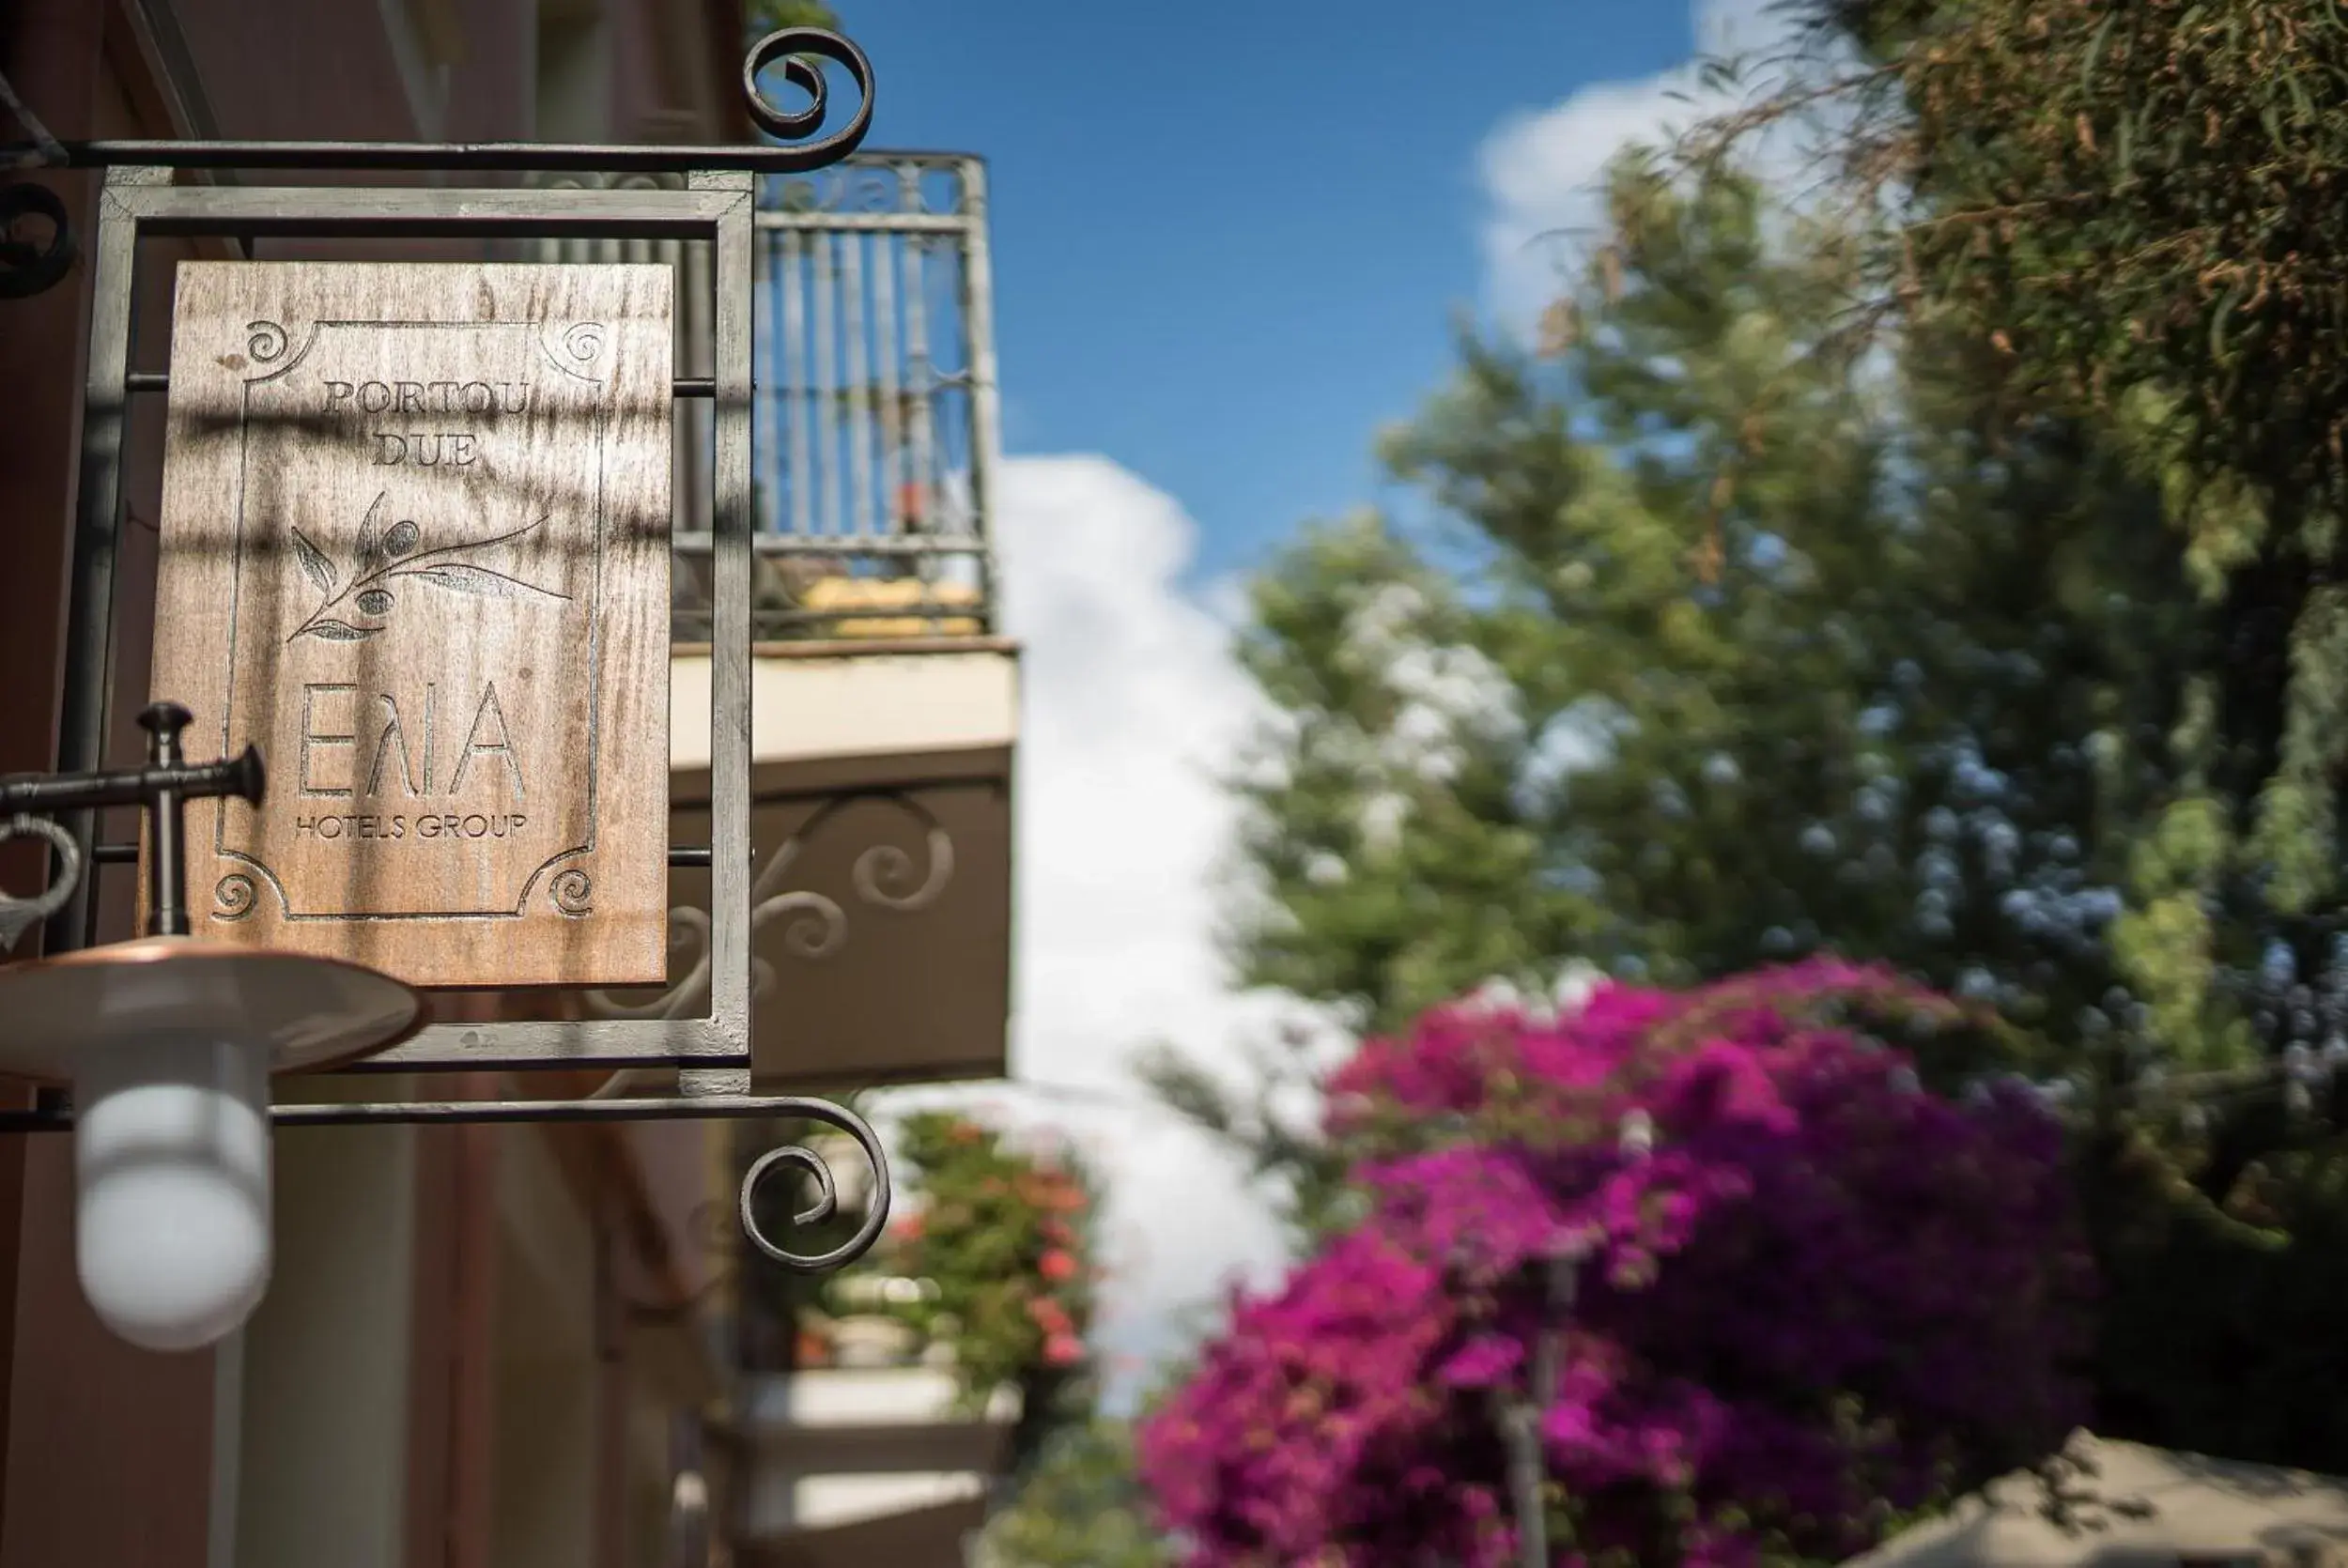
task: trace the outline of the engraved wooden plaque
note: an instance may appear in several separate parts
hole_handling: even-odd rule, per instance
[[[264,804],[201,801],[188,812],[189,897],[196,936],[344,957],[426,987],[660,982],[665,977],[672,270],[663,266],[184,262],[177,273],[152,692],[193,710],[189,750],[198,758],[259,746],[270,775]]]

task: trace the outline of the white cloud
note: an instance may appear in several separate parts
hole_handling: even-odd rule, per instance
[[[1004,466],[1000,521],[1007,628],[1024,646],[1017,912],[1019,1012],[1015,1068],[1021,1075],[1099,1086],[1122,1084],[1122,1045],[1157,1029],[1205,1033],[1228,1022],[1228,985],[1210,944],[1217,911],[1211,875],[1231,835],[1233,809],[1215,780],[1243,742],[1259,699],[1231,658],[1230,631],[1178,581],[1193,552],[1195,527],[1173,499],[1104,458],[1015,458]]]
[[[1016,788],[1014,1078],[1101,1097],[1047,1096],[982,1088],[966,1095],[1017,1123],[1060,1126],[1088,1149],[1111,1189],[1104,1231],[1111,1271],[1097,1338],[1111,1359],[1153,1359],[1181,1346],[1183,1315],[1235,1272],[1259,1276],[1280,1257],[1274,1221],[1244,1189],[1236,1162],[1211,1142],[1142,1099],[1129,1070],[1138,1049],[1167,1040],[1212,1066],[1236,1073],[1244,1043],[1288,1011],[1276,998],[1235,994],[1214,950],[1217,869],[1229,847],[1235,809],[1217,784],[1259,713],[1258,695],[1233,660],[1228,587],[1193,593],[1180,581],[1195,552],[1196,528],[1175,500],[1103,456],[1012,457],[1001,469],[998,515],[1006,629],[1023,644],[1023,725]]]
[[[1607,163],[1628,141],[1654,141],[1726,100],[1701,91],[1694,57],[1679,66],[1645,79],[1586,85],[1549,109],[1512,115],[1489,134],[1477,156],[1487,208],[1482,235],[1487,269],[1487,304],[1503,325],[1528,334],[1543,308],[1559,293],[1565,271],[1588,237],[1602,230],[1604,215],[1599,182]],[[1766,55],[1787,41],[1796,23],[1773,0],[1695,0],[1691,8],[1696,54]],[[1772,161],[1795,155],[1782,144],[1762,149]]]

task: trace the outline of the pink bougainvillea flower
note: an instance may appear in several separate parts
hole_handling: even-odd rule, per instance
[[[1450,1355],[1440,1366],[1437,1376],[1444,1384],[1457,1387],[1489,1387],[1502,1382],[1524,1360],[1524,1346],[1519,1340],[1504,1335],[1488,1333],[1475,1336]]]
[[[2070,1377],[2090,1280],[2056,1125],[2019,1093],[1994,1092],[1975,1110],[1918,1091],[1908,1057],[1839,1021],[1849,1014],[1953,1020],[1956,1005],[1878,972],[1821,962],[1749,975],[1686,993],[1604,986],[1570,1017],[1536,1017],[1482,1003],[1435,1010],[1402,1038],[1367,1042],[1332,1083],[1330,1133],[1366,1154],[1352,1173],[1368,1218],[1325,1242],[1272,1295],[1235,1299],[1228,1323],[1139,1434],[1142,1476],[1196,1568],[1313,1561],[1364,1568],[1511,1560],[1506,1462],[1495,1405],[1525,1397],[1537,1342],[1552,1339],[1555,1378],[1537,1424],[1576,1563],[1616,1549],[1634,1560],[1747,1568],[1767,1557],[1843,1558],[1867,1546],[1886,1504],[1913,1507],[1939,1476],[1998,1469],[2056,1443],[2080,1413]],[[1543,1282],[1564,1270],[1574,1286],[1569,1313],[1545,1317]]]

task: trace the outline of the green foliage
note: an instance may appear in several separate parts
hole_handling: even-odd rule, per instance
[[[980,1407],[1000,1387],[1020,1386],[1038,1406],[1055,1404],[1065,1379],[1084,1360],[1083,1336],[1090,1321],[1094,1278],[1091,1180],[1073,1154],[1042,1155],[1017,1146],[997,1130],[951,1112],[923,1112],[905,1118],[898,1132],[899,1152],[920,1207],[899,1222],[867,1268],[921,1282],[921,1296],[890,1308],[928,1341],[949,1345],[965,1404]]]
[[[2297,0],[2098,0],[2056,7],[2014,0],[1969,0],[1924,10],[1883,58],[1896,92],[1882,126],[1903,145],[1914,192],[1901,234],[1926,309],[1996,343],[2014,403],[2105,417],[2132,440],[2137,469],[2161,485],[2171,520],[2187,535],[2197,586],[2218,609],[2231,669],[2213,715],[2220,748],[2236,899],[2294,922],[2329,913],[2338,847],[2340,718],[2348,650],[2338,592],[2325,582],[2341,567],[2340,520],[2348,494],[2348,299],[2336,186],[2348,146],[2348,27],[2338,8]],[[2224,930],[2195,931],[2172,910],[2161,931],[2169,946],[2196,938],[2220,962]],[[2198,977],[2186,963],[2172,1012],[2184,1007]]]
[[[2342,1373],[2336,1321],[2348,1283],[2348,1156],[2324,1128],[2311,1124],[2294,1141],[2271,1111],[2258,1116],[2268,1138],[2301,1144],[2248,1162],[2214,1149],[2201,1174],[2227,1182],[2226,1214],[2162,1199],[2158,1161],[2119,1159],[2102,1166],[2088,1190],[2103,1211],[2094,1226],[2108,1300],[2097,1353],[2098,1429],[2230,1457],[2337,1473],[2348,1467],[2348,1436],[2330,1393]]]
[[[2071,1039],[2120,979],[2095,939],[2129,866],[2128,822],[2171,787],[2172,692],[2159,661],[2197,635],[2196,607],[2173,602],[2180,546],[2159,529],[2156,500],[2059,426],[2002,443],[1956,421],[1923,426],[1913,411],[1954,403],[1959,356],[1920,342],[1897,369],[1852,360],[1829,340],[1846,251],[1838,233],[1811,230],[1774,249],[1752,183],[1721,174],[1683,192],[1631,163],[1614,181],[1614,240],[1559,314],[1561,352],[1545,363],[1470,340],[1456,381],[1383,447],[1397,477],[1423,484],[1457,530],[1429,543],[1372,516],[1310,530],[1256,586],[1245,662],[1287,716],[1239,786],[1251,812],[1244,848],[1272,897],[1231,932],[1249,979],[1353,1006],[1379,1030],[1494,976],[1545,990],[1568,957],[1677,982],[1833,947],[1851,959],[1885,959],[1944,988],[1996,995],[2012,1015]]]
[[[754,37],[761,37],[787,27],[815,27],[837,31],[841,23],[837,13],[822,0],[750,0],[745,9],[749,30]]]
[[[2242,1070],[2286,1038],[2298,1050],[2340,1040],[2339,854],[2348,654],[2340,520],[2348,502],[2348,297],[2337,192],[2348,140],[2348,23],[2338,6],[2290,0],[1840,0],[1815,8],[1827,30],[1777,87],[1700,131],[1690,145],[1713,151],[1828,93],[1847,115],[1831,143],[1852,208],[1883,198],[1860,285],[1896,330],[1925,323],[1985,347],[1995,400],[2007,419],[2062,416],[2088,427],[2162,499],[2205,630],[2166,661],[2180,700],[2172,754],[2180,786],[2134,828],[2133,906],[2111,934],[2115,959],[2151,1005],[2150,1032],[2182,1064]],[[2338,1469],[2348,1451],[2337,1416],[2305,1393],[2341,1376],[2320,1315],[2337,1299],[2348,1206],[2339,1172],[2340,1084],[2319,1069],[2276,1102],[2270,1079],[2254,1103],[2199,1106],[2184,1165],[2126,1181],[2145,1145],[2123,1133],[2098,1229],[2112,1293],[2101,1356],[2108,1428],[2231,1454]]]
[[[1324,1138],[1318,1118],[1298,1113],[1297,1106],[1316,1103],[1320,1067],[1303,1036],[1285,1034],[1269,1048],[1249,1052],[1247,1078],[1239,1086],[1164,1044],[1141,1054],[1135,1073],[1161,1103],[1220,1140],[1248,1161],[1251,1176],[1274,1187],[1292,1241],[1302,1244],[1347,1222],[1352,1199],[1347,1179],[1349,1155]]]
[[[1904,38],[1882,55],[1897,95],[1896,128],[1914,183],[1913,264],[1935,302],[1999,333],[2020,390],[2086,405],[2145,387],[2170,394],[2179,456],[2202,484],[2212,504],[2177,512],[2187,528],[2230,527],[2248,510],[2274,507],[2295,527],[2331,530],[2344,500],[2343,439],[2348,438],[2348,295],[2339,286],[2348,251],[2337,216],[2348,136],[2348,24],[2337,7],[2302,0],[1970,0],[1920,8]]]
[[[1176,1559],[1151,1522],[1148,1500],[1135,1475],[1132,1431],[1126,1423],[1103,1415],[1070,1426],[1052,1438],[1015,1499],[990,1520],[976,1557],[981,1568],[1164,1568]]]
[[[2242,1060],[2238,978],[2280,943],[2304,976],[2325,968],[2344,921],[2334,871],[2340,835],[2338,738],[2348,648],[2331,583],[2343,568],[2340,519],[2348,496],[2348,306],[2335,187],[2348,134],[2348,24],[2339,8],[2296,0],[1797,0],[1815,23],[1806,44],[1676,145],[1683,171],[1732,158],[1753,131],[1800,120],[1825,131],[1824,205],[1850,219],[1853,256],[1838,334],[1876,342],[1927,333],[1969,346],[1981,407],[2000,430],[2063,420],[2121,461],[2180,539],[2200,635],[2169,650],[2168,677],[2179,698],[2203,703],[2189,768],[2198,868],[2187,887],[2155,862],[2117,952],[2124,975],[2156,1011],[2163,1042],[2193,1061]]]

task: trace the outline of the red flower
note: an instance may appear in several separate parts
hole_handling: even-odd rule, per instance
[[[1050,1336],[1044,1346],[1044,1359],[1049,1365],[1063,1367],[1074,1364],[1083,1358],[1083,1343],[1071,1333],[1059,1332]]]
[[[1076,1260],[1067,1252],[1056,1249],[1043,1253],[1039,1262],[1038,1268],[1043,1278],[1052,1283],[1063,1283],[1074,1277],[1078,1270]]]

